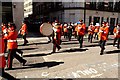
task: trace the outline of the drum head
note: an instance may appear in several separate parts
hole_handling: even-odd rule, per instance
[[[40,31],[44,36],[48,36],[52,35],[53,32],[52,25],[48,23],[43,23],[40,27]]]

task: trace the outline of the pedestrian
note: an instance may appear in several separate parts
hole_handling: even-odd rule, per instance
[[[3,37],[4,38],[3,36],[5,35],[1,34],[0,35],[0,45],[1,43],[0,48],[0,76],[6,79],[11,80],[18,80],[6,72],[5,71],[4,69],[6,65],[5,54],[4,56],[4,51],[5,47],[4,49],[5,46],[4,41]]]
[[[113,32],[115,37],[114,39],[113,46],[115,46],[117,40],[118,40],[117,47],[119,50],[120,46],[120,24],[119,24],[114,28]]]
[[[15,24],[11,24],[9,27],[8,31],[8,35],[6,37],[8,40],[7,49],[8,47],[8,64],[7,65],[8,69],[7,67],[8,70],[13,68],[12,67],[13,58],[16,58],[21,64],[22,62],[23,67],[27,61],[21,57],[17,54],[16,53],[18,45],[17,44],[17,38],[18,34],[17,33]]]
[[[94,33],[94,39],[97,39],[98,41],[98,34],[100,26],[99,23],[96,23]]]
[[[80,20],[80,21],[77,26],[77,36],[80,46],[81,49],[83,46],[83,39],[85,34],[86,26],[83,22],[83,20]]]
[[[91,22],[89,27],[88,28],[88,42],[92,43],[93,36],[95,28],[95,25],[94,27],[93,22]]]
[[[23,43],[24,47],[28,42],[28,39],[27,41],[26,37],[28,33],[27,29],[28,25],[27,27],[27,21],[23,21],[23,24],[20,30],[19,31],[19,32],[22,36],[24,40],[24,45]]]
[[[102,26],[101,28],[100,26],[99,35],[100,44],[101,52],[100,50],[100,55],[103,55],[105,49],[105,45],[108,38],[109,29],[106,25],[106,22],[104,22]]]
[[[60,44],[60,38],[61,34],[59,33],[61,33],[60,29],[60,25],[59,24],[55,24],[53,27],[53,49],[52,53],[55,53],[56,51],[56,47],[58,50],[59,51],[61,49]]]

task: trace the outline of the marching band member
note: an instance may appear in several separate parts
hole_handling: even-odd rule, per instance
[[[24,44],[22,45],[26,45],[28,43],[28,39],[27,41],[26,37],[28,33],[27,29],[27,25],[26,21],[23,21],[23,24],[20,30],[19,31],[19,32],[22,36],[24,40]]]
[[[91,22],[89,27],[88,28],[88,42],[92,43],[93,36],[95,28],[95,25],[94,27],[93,22]]]
[[[119,48],[120,42],[120,24],[118,24],[114,29],[113,33],[114,33],[115,38],[114,39],[113,45],[114,47],[116,42],[118,39],[117,47],[119,50],[120,46]]]
[[[76,39],[77,37],[77,23],[75,23],[74,26],[74,35]]]
[[[61,49],[60,44],[61,33],[60,26],[58,23],[55,23],[53,27],[53,52],[51,53],[55,53],[56,52],[56,48],[58,48],[58,51]]]
[[[7,24],[3,24],[2,27],[2,31],[4,42],[5,48],[4,46],[5,50],[4,48],[4,53],[6,53],[7,49],[7,38],[6,40],[5,36],[8,35],[8,31]]]
[[[12,69],[12,64],[14,56],[19,62],[23,64],[23,67],[27,61],[21,57],[17,54],[16,55],[17,47],[18,47],[17,44],[17,38],[18,34],[17,33],[15,24],[11,24],[9,27],[8,31],[8,35],[6,37],[8,41],[7,45],[8,51],[8,65],[7,63],[8,68],[6,69],[10,70],[8,69]]]
[[[4,41],[3,37],[4,38],[3,33],[1,37],[1,35],[0,33],[0,45],[1,43],[0,48],[0,76],[4,78],[10,80],[8,79],[14,80],[18,80],[6,72],[5,71],[4,69],[6,65],[5,55],[4,54],[4,48],[5,50],[4,46],[5,48]]]
[[[80,24],[79,22],[76,28],[77,28],[77,35],[80,46],[81,49],[83,45],[83,38],[85,34],[86,25],[83,23],[83,20],[80,20]]]
[[[100,50],[100,55],[103,55],[103,53],[105,49],[105,45],[108,38],[109,29],[106,25],[106,22],[104,22],[102,26],[101,28],[100,26],[99,32],[99,36],[100,44],[101,52]]]
[[[67,38],[67,34],[68,32],[67,28],[68,24],[65,23],[63,27],[64,31],[63,29],[64,33],[64,38]]]
[[[99,23],[96,23],[94,32],[95,36],[94,34],[94,40],[96,37],[98,41],[98,34],[100,26]]]
[[[70,25],[72,24],[68,25],[67,29],[68,31],[68,39],[70,42],[72,35],[72,25]]]
[[[61,38],[63,34],[63,24],[61,24],[60,27],[60,35],[61,33],[60,38],[60,45],[62,43],[62,39]]]

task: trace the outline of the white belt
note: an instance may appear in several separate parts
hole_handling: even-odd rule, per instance
[[[17,40],[8,40],[8,42],[17,42]]]
[[[0,53],[0,57],[5,55],[4,54],[4,53]]]

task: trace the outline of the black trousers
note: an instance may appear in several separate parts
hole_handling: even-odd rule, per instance
[[[22,55],[23,53],[24,52],[19,49],[16,49],[16,52],[19,52],[17,53]],[[8,57],[8,53],[6,57],[5,57],[7,61]]]
[[[57,40],[53,39],[53,52],[55,52],[57,47],[58,51],[61,47],[59,43],[58,44]]]
[[[18,49],[9,49],[8,58],[8,68],[12,68],[12,63],[14,58],[16,58],[20,63],[24,63],[22,62],[27,61],[25,60],[17,54],[16,55],[16,50]]]
[[[20,55],[21,54],[24,52],[20,49],[16,49],[16,53],[17,51]]]
[[[79,35],[77,36],[80,46],[80,48],[82,48],[83,42],[83,38],[84,36]]]
[[[5,44],[4,49],[4,53],[6,53],[7,49],[7,39],[4,39],[4,46]]]
[[[25,46],[27,42],[28,44],[28,40],[26,38],[27,35],[25,34],[26,35],[22,35],[24,40],[24,41]]]
[[[67,38],[68,37],[67,32],[64,32],[64,38]]]
[[[0,68],[0,76],[8,80],[19,80],[15,78],[6,72],[5,73],[4,68]]]
[[[117,48],[119,49],[120,47],[120,38],[118,38]]]
[[[114,38],[113,46],[114,45],[115,45],[118,38]]]
[[[99,45],[100,43],[100,45],[102,55],[105,49],[106,40],[100,40]]]
[[[95,32],[94,40],[97,36],[97,41],[98,39],[98,34],[99,33]]]
[[[68,38],[70,42],[72,36],[72,32],[68,32]]]
[[[91,42],[92,44],[93,34],[89,34],[88,37],[88,42]]]
[[[113,44],[114,45],[115,45],[117,40],[118,40],[117,47],[118,48],[120,48],[120,38],[115,38]]]

